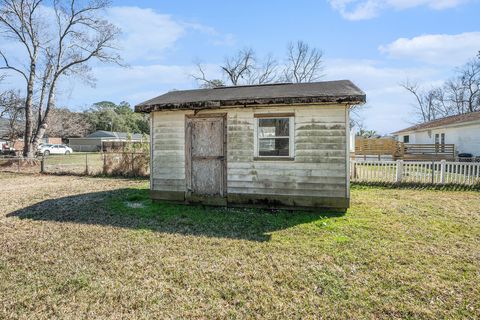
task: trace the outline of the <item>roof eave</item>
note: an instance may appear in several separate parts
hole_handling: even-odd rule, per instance
[[[407,129],[403,129],[399,131],[389,133],[392,135],[397,135],[401,134],[415,131],[415,129],[413,128],[405,128]]]
[[[473,120],[463,121],[446,124],[438,125],[429,127],[411,128],[403,129],[403,130],[391,133],[392,135],[396,135],[408,133],[418,132],[422,132],[426,131],[439,129],[456,127],[463,126],[473,125],[477,123],[480,123],[480,119],[475,119]]]
[[[361,95],[353,95],[329,97],[328,96],[316,97],[269,98],[261,98],[241,99],[231,100],[209,101],[202,101],[179,103],[151,104],[142,104],[135,106],[135,112],[146,113],[163,110],[168,110],[213,109],[233,107],[244,106],[242,107],[261,105],[280,105],[303,104],[312,104],[319,103],[324,104],[329,103],[353,105],[365,104],[366,100],[366,94]]]

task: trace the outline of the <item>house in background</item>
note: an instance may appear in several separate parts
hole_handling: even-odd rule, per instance
[[[58,137],[49,137],[47,136],[40,139],[40,144],[61,144],[63,143],[62,138]],[[24,146],[24,142],[23,138],[21,139],[17,139],[13,144],[13,148],[16,150],[23,150]]]
[[[131,134],[124,132],[117,132],[105,131],[101,130],[92,133],[86,137],[82,138],[69,138],[69,145],[72,150],[78,152],[94,152],[103,150],[105,144],[107,143],[112,144],[116,143],[141,142],[145,137],[141,134],[136,134],[138,133]]]
[[[393,134],[398,141],[410,144],[454,144],[457,153],[467,153],[473,156],[480,156],[480,111],[452,116],[447,117],[416,125],[410,127],[393,133]]]
[[[348,80],[311,83],[256,85],[180,91],[173,91],[135,106],[137,112],[151,113],[151,135],[151,195],[152,199],[229,206],[257,206],[277,208],[322,207],[345,209],[349,207],[350,192],[349,187],[349,113],[351,105],[362,104],[366,101],[365,93]]]
[[[11,141],[9,137],[11,136],[11,127],[9,119],[0,118],[0,151],[4,151],[7,150],[13,152],[17,155],[21,153],[24,147],[24,138],[19,138],[15,140]],[[62,139],[57,137],[50,137],[46,136],[40,140],[40,144],[62,144]],[[24,122],[18,120],[17,123],[20,127],[24,126]]]
[[[3,150],[3,147],[6,143],[7,145],[6,136],[8,135],[9,129],[9,123],[7,119],[0,118],[0,151]]]

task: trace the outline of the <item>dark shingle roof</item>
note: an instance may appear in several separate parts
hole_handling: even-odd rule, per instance
[[[211,89],[205,89],[174,91],[169,92],[165,94],[139,104],[135,108],[135,112],[149,112],[157,110],[170,109],[187,109],[210,108],[217,108],[229,106],[271,104],[314,103],[335,103],[360,104],[366,101],[366,94],[349,80],[341,80],[339,81],[330,81],[307,83],[287,83],[263,85],[252,85],[244,86],[222,87]]]
[[[475,112],[467,113],[459,115],[450,116],[435,120],[412,126],[393,133],[391,134],[399,134],[405,132],[413,131],[424,130],[455,124],[479,120],[480,122],[480,110]]]
[[[95,132],[94,132],[87,136],[89,138],[110,138],[126,140],[129,134],[130,133],[122,132],[115,132],[100,130]],[[142,134],[134,133],[135,134],[130,134],[132,140],[140,140],[144,137],[143,136]]]

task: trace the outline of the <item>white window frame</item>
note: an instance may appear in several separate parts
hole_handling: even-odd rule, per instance
[[[260,117],[254,117],[254,157],[260,159],[264,158],[265,159],[294,159],[295,155],[295,121],[294,116],[284,116],[272,114],[273,115],[263,115]],[[259,142],[260,138],[258,132],[259,134],[259,119],[289,119],[289,136],[275,137],[276,138],[289,138],[289,156],[263,156],[259,155]]]

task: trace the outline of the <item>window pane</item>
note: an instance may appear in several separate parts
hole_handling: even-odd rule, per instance
[[[289,118],[272,119],[268,118],[266,119],[259,119],[259,137],[264,138],[282,136],[289,136]]]
[[[289,156],[289,138],[279,138],[275,139],[271,138],[264,138],[259,140],[259,156]]]

